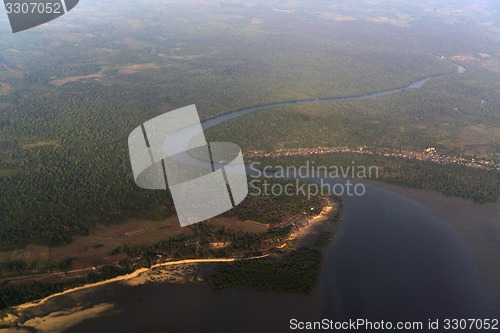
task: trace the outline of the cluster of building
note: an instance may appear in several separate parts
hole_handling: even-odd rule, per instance
[[[325,154],[331,153],[350,152],[365,152],[363,147],[354,149],[346,146],[342,146],[340,147],[328,147],[306,148],[296,148],[282,149],[278,149],[273,152],[266,152],[262,150],[253,150],[245,154],[245,156],[250,157],[269,157],[273,158],[277,157],[298,156],[303,156]]]
[[[394,150],[385,149],[378,152],[383,154],[383,156],[391,156],[407,158],[425,161],[430,161],[441,164],[458,164],[467,167],[488,170],[495,170],[500,171],[500,164],[496,163],[492,160],[488,160],[469,157],[459,157],[442,154],[437,153],[436,149],[431,147],[424,150],[422,152],[405,150],[402,149]]]
[[[414,151],[402,149],[377,148],[373,149],[365,146],[353,148],[345,146],[339,147],[296,148],[278,149],[272,152],[268,152],[261,150],[253,150],[244,155],[248,157],[265,157],[272,158],[298,156],[305,156],[326,154],[333,153],[355,153],[373,155],[379,155],[387,157],[399,157],[424,161],[429,161],[441,164],[455,164],[462,165],[466,167],[488,170],[495,170],[500,171],[500,164],[492,160],[469,157],[463,157],[450,156],[438,153],[436,148],[430,147],[422,151]]]

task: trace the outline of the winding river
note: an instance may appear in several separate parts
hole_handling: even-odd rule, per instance
[[[286,106],[319,103],[325,103],[339,101],[345,101],[364,100],[388,95],[410,89],[418,89],[420,88],[431,79],[436,78],[444,77],[465,72],[466,69],[464,67],[449,61],[446,61],[458,67],[456,73],[439,74],[426,77],[413,82],[405,86],[372,93],[352,96],[344,96],[325,98],[306,99],[300,100],[294,100],[279,102],[264,104],[242,108],[211,118],[202,122],[202,127],[206,129],[210,128],[232,119],[237,118],[246,114],[281,106]]]
[[[487,286],[478,269],[477,260],[463,236],[449,223],[462,218],[469,224],[482,225],[486,235],[500,235],[498,228],[489,230],[483,226],[497,227],[499,218],[498,210],[481,216],[475,210],[477,206],[464,200],[447,198],[445,205],[440,202],[441,195],[427,191],[421,191],[425,197],[452,210],[453,214],[438,214],[434,208],[379,185],[365,184],[367,190],[363,196],[343,196],[344,214],[336,240],[327,253],[322,270],[321,297],[321,317],[337,320],[359,319],[393,321],[421,321],[425,326],[417,332],[427,332],[428,319],[477,319],[498,318],[498,311],[490,289],[500,282],[495,276]],[[139,322],[152,332],[165,328],[166,315],[187,311],[183,317],[195,316],[192,321],[186,322],[176,315],[168,324],[174,331],[183,332],[194,326],[203,330],[210,328],[222,331],[288,331],[288,318],[295,315],[289,310],[280,316],[278,303],[283,302],[297,309],[297,317],[303,311],[292,296],[263,294],[245,290],[228,291],[217,294],[200,287],[193,287],[187,292],[169,284],[157,284],[119,291],[123,313],[117,315],[88,320],[72,328],[69,332],[86,332],[97,327],[110,331],[119,327],[123,332],[134,331]],[[368,99],[421,87],[432,78],[448,76],[454,73],[427,77],[403,87],[359,96],[298,100],[266,104],[239,109],[204,121],[201,126],[206,129],[249,113],[280,106]],[[484,233],[477,242],[494,251],[493,259],[500,258],[498,243],[494,238],[486,240]],[[346,180],[322,178],[323,182],[331,185],[346,182]],[[458,74],[466,69],[456,64]],[[164,298],[172,298],[176,302],[165,302]],[[318,182],[322,180],[308,177],[309,181]],[[461,212],[457,207],[466,207],[467,212]],[[468,333],[474,330],[461,330]]]
[[[435,216],[430,209],[408,198],[372,185],[366,185],[366,194],[360,197],[343,195],[345,211],[339,234],[325,261],[322,273],[322,318],[334,318],[338,320],[360,319],[393,321],[421,321],[427,325],[428,320],[498,318],[498,310],[492,297],[483,283],[470,249],[462,236],[446,221]],[[426,77],[403,87],[357,96],[297,100],[266,104],[239,109],[207,120],[201,124],[206,129],[246,114],[275,107],[341,101],[361,100],[384,96],[410,89],[419,89],[430,79],[463,73],[466,68],[453,63],[458,68],[455,73]],[[346,181],[324,178],[323,182],[334,184]],[[492,215],[490,224],[500,217]],[[321,179],[307,179],[317,182]]]

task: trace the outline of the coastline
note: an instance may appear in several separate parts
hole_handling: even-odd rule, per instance
[[[52,321],[56,325],[62,325],[61,322],[71,323],[69,330],[51,330],[51,332],[85,332],[94,327],[102,327],[113,324],[119,320],[127,321],[128,316],[135,316],[137,312],[142,316],[149,316],[143,312],[154,311],[153,306],[171,310],[166,317],[146,317],[160,327],[168,327],[174,331],[180,323],[193,330],[200,329],[205,325],[221,325],[217,320],[238,325],[242,321],[247,325],[241,332],[254,332],[260,325],[242,317],[242,313],[251,313],[254,318],[258,317],[277,333],[288,330],[286,318],[296,318],[304,320],[317,320],[321,315],[326,302],[342,310],[342,304],[338,302],[340,298],[328,299],[322,292],[324,281],[336,282],[328,277],[325,280],[325,266],[332,259],[335,248],[335,239],[321,249],[321,271],[310,293],[306,294],[290,293],[279,294],[271,292],[257,291],[244,287],[238,287],[216,292],[212,290],[204,283],[197,281],[165,281],[160,279],[174,267],[193,267],[201,269],[210,269],[211,262],[204,262],[181,265],[160,265],[155,268],[145,268],[135,277],[130,278],[121,277],[119,281],[112,281],[48,299],[41,305],[23,309],[38,319],[24,322],[27,324],[40,325],[43,321],[46,325]],[[498,205],[480,205],[464,199],[448,198],[436,192],[404,188],[398,186],[368,181],[368,183],[415,201],[424,206],[439,218],[447,221],[458,229],[471,224],[467,216],[462,216],[460,221],[453,219],[466,211],[473,215],[479,212],[494,214],[500,212]],[[340,226],[343,221],[332,223],[315,223],[321,219],[318,219],[299,232],[300,236],[288,241],[283,251],[287,251],[316,238],[321,231],[333,229],[336,238],[342,237]],[[194,316],[202,316],[208,310],[214,321],[204,318],[199,321],[186,323],[183,319],[182,311],[192,311]],[[60,315],[57,322],[49,315],[53,312],[60,311],[62,306],[66,312]],[[463,231],[459,231],[471,248],[476,259],[477,255]],[[75,317],[79,317],[80,312],[85,320],[80,322],[75,322]],[[83,308],[75,308],[75,302],[86,304]],[[150,273],[159,279],[143,278]],[[135,298],[141,301],[137,305],[131,301]],[[132,328],[128,330],[124,328],[124,332],[134,332]],[[498,271],[494,266],[487,269]],[[481,220],[476,227],[481,228]],[[208,308],[202,308],[203,303]],[[202,304],[196,304],[200,300]]]
[[[125,275],[118,276],[113,278],[68,289],[64,291],[50,295],[42,299],[18,305],[13,307],[16,311],[21,311],[30,307],[42,305],[53,298],[72,293],[78,291],[101,286],[112,283],[131,280],[140,276],[140,275],[161,267],[190,264],[224,262],[232,262],[236,260],[236,258],[222,258],[220,259],[189,259],[170,262],[161,263],[153,265],[148,268],[140,268],[133,272]]]
[[[239,260],[252,260],[275,256],[279,257],[286,253],[305,247],[313,247],[319,233],[324,231],[335,232],[337,228],[338,222],[333,222],[333,214],[337,213],[339,208],[333,201],[327,198],[327,203],[319,214],[307,219],[308,223],[304,226],[295,230],[277,248],[279,253],[270,252],[262,255],[243,259],[235,257],[223,258],[188,259],[159,263],[146,268],[140,268],[128,274],[93,283],[87,284],[50,295],[42,299],[29,302],[15,306],[3,311],[5,315],[0,321],[0,327],[9,327],[17,332],[24,327],[28,329],[40,329],[42,333],[47,329],[51,332],[64,332],[56,327],[68,328],[85,319],[97,318],[103,314],[116,312],[115,306],[109,302],[104,302],[97,304],[90,303],[85,306],[74,306],[61,309],[54,305],[60,303],[65,303],[65,298],[85,298],[89,295],[98,293],[103,286],[138,287],[152,283],[156,285],[163,284],[189,288],[189,285],[200,285],[209,292],[213,292],[205,282],[199,279],[198,271],[217,263],[227,263]],[[309,308],[313,308],[312,304],[317,303],[317,309],[312,312],[317,313],[319,308],[321,291],[321,277],[326,255],[330,250],[333,239],[329,244],[318,249],[321,253],[321,269],[316,282],[308,295],[293,294],[286,296],[308,299]],[[263,291],[263,296],[276,293]],[[232,291],[223,291],[230,294]]]

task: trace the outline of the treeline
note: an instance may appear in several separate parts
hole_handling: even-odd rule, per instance
[[[301,249],[290,254],[285,257],[278,259],[243,260],[227,264],[219,264],[214,270],[208,280],[210,287],[216,290],[241,286],[247,286],[257,290],[264,290],[280,292],[308,292],[316,282],[320,267],[321,254],[319,251],[310,249]]]
[[[252,220],[260,222],[273,224],[281,222],[297,214],[304,213],[309,214],[320,211],[322,207],[322,198],[319,196],[312,196],[308,197],[307,193],[303,193],[297,190],[297,185],[300,186],[307,182],[301,181],[297,183],[293,180],[286,180],[258,177],[249,177],[248,180],[253,185],[249,185],[249,194],[245,200],[237,206],[225,214],[227,216],[235,216],[243,220]],[[295,195],[287,195],[276,190],[274,194],[269,189],[273,186],[279,189],[283,188],[287,186],[289,192]],[[268,193],[265,192],[264,185],[268,187]]]
[[[302,249],[280,259],[241,260],[234,264],[217,266],[209,279],[209,285],[216,290],[240,285],[246,285],[261,290],[306,292],[313,286],[319,272],[321,255],[319,251],[306,249]],[[123,260],[118,264],[103,266],[83,277],[63,282],[50,283],[34,281],[19,283],[12,283],[5,281],[0,283],[0,310],[17,305],[43,298],[56,293],[83,285],[97,282],[128,274],[141,267],[149,267],[146,261],[130,260]],[[136,253],[142,253],[147,255],[147,251],[140,251]]]

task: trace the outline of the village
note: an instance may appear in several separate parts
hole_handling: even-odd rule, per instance
[[[461,165],[469,168],[473,168],[485,170],[500,170],[500,164],[492,160],[469,157],[463,157],[450,156],[438,153],[437,149],[433,147],[429,147],[421,151],[414,151],[402,149],[378,148],[371,148],[364,146],[354,148],[345,146],[339,147],[296,148],[278,149],[272,152],[268,152],[261,150],[253,150],[245,154],[247,158],[257,157],[276,158],[281,157],[302,156],[321,155],[335,153],[352,153],[372,155],[377,155],[387,157],[398,157],[423,161],[429,161],[440,164],[452,164]]]

